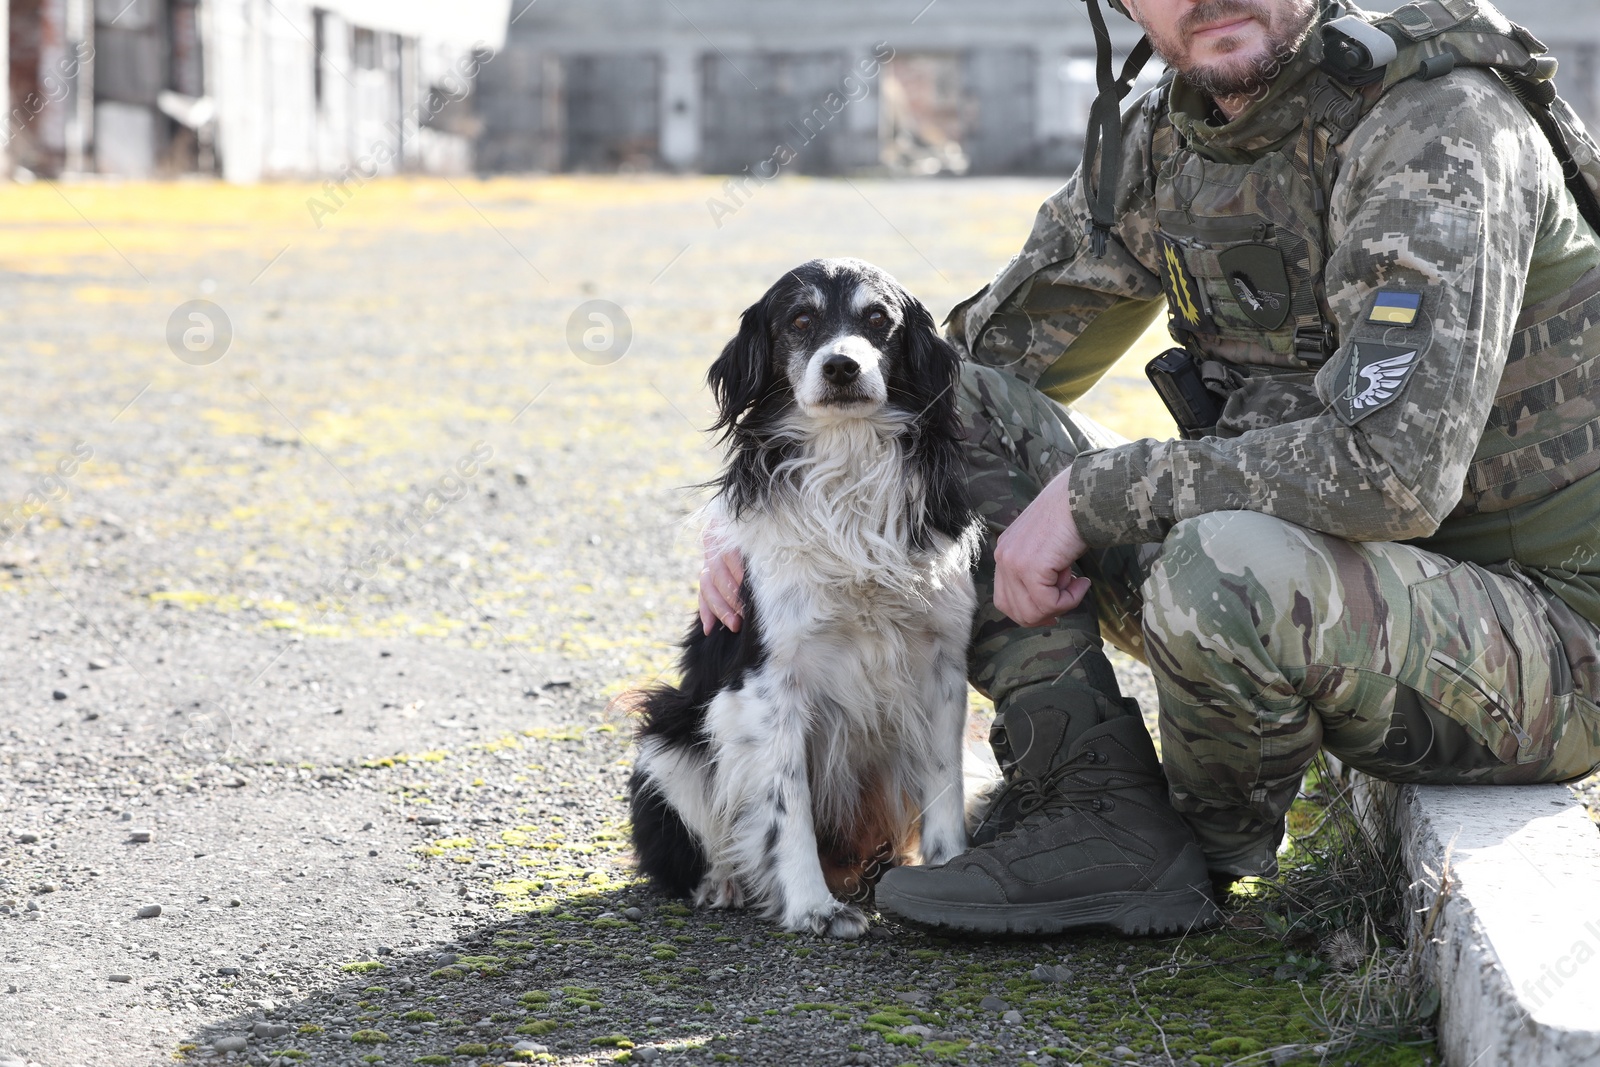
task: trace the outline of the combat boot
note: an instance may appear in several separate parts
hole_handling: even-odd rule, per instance
[[[1120,715],[1082,732],[1070,742],[1066,756],[1041,785],[1043,800],[1012,829],[938,867],[900,867],[886,873],[876,892],[881,911],[926,925],[986,934],[1051,934],[1082,927],[1107,926],[1129,935],[1184,932],[1209,926],[1220,920],[1203,854],[1191,831],[1169,804],[1166,782],[1149,736],[1138,716]]]
[[[1135,700],[1120,700],[1083,685],[1055,683],[1025,687],[1000,700],[988,739],[1003,775],[1003,783],[990,799],[981,820],[972,828],[971,842],[974,846],[988,843],[1039,808],[1046,796],[1043,786],[1066,761],[1071,745],[1084,731],[1119,716],[1141,717]]]

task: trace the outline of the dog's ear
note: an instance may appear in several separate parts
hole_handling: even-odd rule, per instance
[[[901,366],[891,378],[889,391],[899,405],[916,414],[916,431],[911,449],[911,460],[920,466],[923,484],[929,488],[920,514],[912,529],[913,542],[925,547],[929,529],[957,539],[974,518],[962,482],[961,442],[965,437],[958,408],[957,390],[961,361],[958,350],[940,335],[926,306],[907,293],[903,303]]]
[[[726,345],[707,373],[707,380],[718,406],[718,418],[711,428],[713,432],[722,431],[725,437],[733,432],[739,420],[768,390],[773,375],[768,300],[765,296],[743,312],[739,332]]]
[[[960,357],[954,347],[940,335],[930,312],[921,301],[907,293],[903,297],[902,352],[905,379],[901,386],[915,410],[923,413],[922,422],[926,425],[945,427],[953,425],[956,417],[955,379],[959,371]]]

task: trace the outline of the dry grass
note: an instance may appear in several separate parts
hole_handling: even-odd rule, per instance
[[[1439,993],[1427,977],[1422,950],[1427,934],[1411,935],[1407,911],[1413,896],[1386,790],[1360,790],[1348,774],[1335,773],[1326,757],[1319,757],[1307,775],[1300,814],[1311,818],[1281,861],[1281,874],[1254,887],[1266,928],[1303,956],[1307,973],[1320,976],[1314,997],[1308,991],[1307,1006],[1315,1023],[1329,1034],[1328,1051],[1345,1051],[1362,1046],[1431,1046],[1435,1039],[1433,1023],[1439,1007]]]

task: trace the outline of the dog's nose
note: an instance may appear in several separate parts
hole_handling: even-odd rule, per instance
[[[822,366],[822,372],[826,380],[832,385],[846,385],[854,381],[859,376],[860,366],[856,361],[844,355],[832,355],[826,359]]]

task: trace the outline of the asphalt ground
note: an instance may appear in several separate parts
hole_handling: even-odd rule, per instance
[[[0,345],[7,387],[0,412],[0,1064],[24,1064],[661,1062],[674,1063],[1426,1063],[1429,1048],[1330,1053],[1318,1013],[1318,964],[1279,943],[1245,905],[1224,932],[1186,939],[949,941],[885,921],[851,944],[791,936],[743,914],[700,914],[652,894],[630,870],[623,803],[630,726],[613,698],[672,669],[673,645],[691,614],[698,544],[689,519],[716,464],[703,373],[745,308],[786,268],[817,255],[857,255],[883,265],[939,313],[983,283],[1022,242],[1049,181],[779,182],[757,189],[717,224],[712,179],[552,179],[512,181],[383,181],[332,194],[322,186],[36,185],[0,188]],[[1133,356],[1084,405],[1127,435],[1170,432]],[[1124,685],[1154,711],[1148,673],[1121,660]]]

